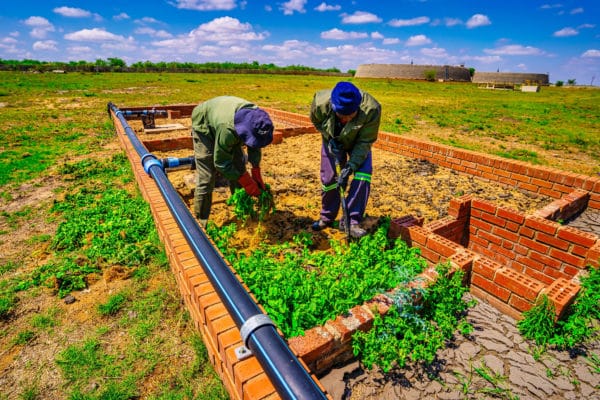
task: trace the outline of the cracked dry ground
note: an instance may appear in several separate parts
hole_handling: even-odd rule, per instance
[[[600,376],[585,356],[549,351],[535,361],[532,343],[525,341],[518,332],[515,321],[487,304],[480,302],[469,311],[468,320],[474,325],[475,331],[470,337],[457,336],[447,348],[439,353],[437,361],[431,366],[412,365],[385,374],[378,370],[366,370],[357,362],[335,368],[319,379],[334,399],[420,399],[424,398],[459,399],[503,398],[510,399],[583,399],[600,398]],[[468,193],[492,201],[499,205],[530,213],[550,203],[551,199],[484,181],[443,168],[422,160],[409,159],[374,148],[373,153],[374,170],[371,195],[367,209],[366,226],[372,226],[383,216],[399,217],[409,214],[424,217],[426,223],[446,215],[449,199]],[[316,134],[285,138],[282,144],[270,146],[264,149],[262,167],[265,181],[272,186],[278,212],[259,226],[250,221],[239,233],[236,244],[242,249],[250,249],[262,242],[277,242],[289,239],[300,231],[309,229],[310,223],[319,216],[320,202],[319,161],[320,136]],[[230,192],[225,186],[216,189],[211,219],[218,224],[235,221],[230,207],[224,203]],[[190,206],[193,194],[193,175],[188,169],[169,173],[170,179]],[[327,248],[330,238],[343,239],[343,234],[334,228],[314,234],[318,248]],[[483,368],[494,377],[492,384],[475,371]],[[588,355],[600,353],[600,341],[594,341]],[[173,156],[181,157],[191,155],[189,151],[179,151],[179,154],[155,154],[160,157]]]

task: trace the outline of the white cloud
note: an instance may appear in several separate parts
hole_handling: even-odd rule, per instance
[[[562,29],[553,33],[553,36],[556,37],[566,37],[575,36],[579,34],[580,33],[576,30],[570,27],[566,27]]]
[[[420,53],[428,57],[439,58],[445,58],[449,56],[446,50],[442,48],[439,48],[435,47],[433,48],[424,48],[420,50]]]
[[[124,41],[127,39],[125,37],[111,33],[103,29],[97,28],[91,29],[85,29],[67,34],[64,37],[65,39],[73,41],[90,41],[94,42],[115,41]]]
[[[541,9],[550,9],[561,8],[563,7],[562,4],[545,4],[541,6]]]
[[[570,11],[570,14],[574,15],[576,14],[580,14],[584,12],[584,9],[581,7],[577,7],[579,8],[576,8]]]
[[[455,18],[445,18],[444,20],[445,26],[450,27],[460,25],[463,23],[461,19]]]
[[[536,55],[541,55],[545,53],[541,50],[532,46],[512,45],[505,45],[507,46],[502,46],[495,49],[484,49],[485,54],[498,55],[506,55],[510,56],[519,55],[527,56]]]
[[[342,19],[342,23],[347,24],[356,24],[373,23],[377,23],[381,22],[381,18],[378,17],[374,14],[367,12],[360,11],[356,11],[355,13],[350,15],[344,14]]]
[[[586,58],[600,58],[600,50],[596,49],[591,49],[584,52],[581,57]]]
[[[481,14],[475,14],[467,21],[466,26],[470,29],[483,26],[490,25],[491,23],[490,19],[485,15]]]
[[[412,36],[406,41],[405,45],[408,46],[420,46],[425,45],[431,43],[431,41],[427,36],[420,34],[422,35],[418,35]]]
[[[162,23],[162,22],[155,19],[156,18],[148,17],[143,17],[143,18],[135,20],[134,23],[139,24],[158,24]]]
[[[53,26],[46,18],[37,16],[32,16],[28,18],[24,21],[25,25],[33,27],[38,27],[42,28],[47,27],[51,27]]]
[[[307,12],[306,11],[304,7],[307,1],[308,0],[289,0],[281,5],[280,9],[283,11],[284,15],[293,15],[294,12],[303,13]]]
[[[369,37],[367,33],[357,32],[348,32],[340,30],[336,28],[332,29],[321,33],[320,37],[323,39],[344,40],[353,39],[360,39]]]
[[[58,7],[53,9],[53,13],[54,12],[65,17],[78,18],[83,18],[92,16],[91,12],[83,9],[63,6],[64,7]]]
[[[410,19],[394,19],[389,22],[389,25],[394,27],[398,27],[415,26],[426,24],[430,22],[430,18],[425,16],[420,16],[422,17],[418,17]]]
[[[377,31],[370,33],[370,37],[373,39],[378,40],[384,39],[384,35],[383,35]]]
[[[93,49],[88,46],[70,46],[68,47],[67,48],[67,52],[75,56],[79,56],[85,53],[91,53]]]
[[[33,50],[40,51],[57,51],[57,42],[52,40],[48,40],[44,41],[37,41],[32,45]]]
[[[113,17],[114,20],[118,21],[130,19],[130,16],[127,14],[123,12],[119,14],[114,16]]]
[[[179,9],[185,9],[201,11],[224,10],[231,10],[236,8],[236,4],[235,0],[176,0],[175,7]]]
[[[220,17],[202,25],[190,32],[189,36],[199,41],[208,41],[226,44],[242,41],[255,41],[264,40],[267,35],[263,33],[257,33],[252,30],[251,24],[247,23],[242,23],[237,19],[229,17]]]
[[[37,39],[43,39],[47,36],[48,32],[56,31],[54,27],[46,18],[37,16],[32,16],[24,21],[24,24],[33,28],[30,32],[30,36]]]
[[[497,56],[498,55],[494,55],[492,56],[476,56],[466,57],[467,60],[471,60],[484,64],[495,64],[501,61],[501,57]]]
[[[339,5],[329,5],[324,2],[323,1],[320,5],[314,8],[315,10],[320,12],[331,11],[337,11],[341,9],[341,6]]]
[[[383,45],[391,45],[398,44],[400,43],[400,39],[396,38],[384,38],[382,42]]]
[[[147,35],[158,38],[164,39],[171,38],[173,35],[166,31],[162,30],[156,30],[152,28],[146,27],[142,27],[135,30],[134,33],[138,34]]]

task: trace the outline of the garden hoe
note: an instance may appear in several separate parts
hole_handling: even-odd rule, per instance
[[[344,230],[348,244],[351,240],[350,229],[350,220],[348,212],[347,207],[344,190],[342,186],[338,185],[340,193],[341,204],[343,216],[342,217],[344,224]],[[340,162],[337,156],[334,157],[335,161],[336,175],[339,177],[341,173],[341,167]]]

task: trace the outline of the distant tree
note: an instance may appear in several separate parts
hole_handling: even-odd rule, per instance
[[[434,82],[436,78],[436,71],[434,70],[426,70],[424,73],[426,81]]]
[[[572,86],[576,84],[576,79],[568,79],[567,83]]]
[[[470,69],[469,67],[469,72],[471,77],[473,77],[475,72],[475,68],[471,67]]]
[[[560,80],[556,81],[555,85],[558,87],[562,87],[564,85],[564,81]]]
[[[108,58],[108,63],[111,68],[116,69],[120,69],[126,67],[126,64],[122,59],[118,58]]]
[[[356,72],[356,70],[353,70],[349,69],[348,71],[347,69],[347,73],[353,75],[351,76],[355,76]]]

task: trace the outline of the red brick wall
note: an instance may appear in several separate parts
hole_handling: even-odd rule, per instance
[[[511,160],[434,143],[423,141],[385,132],[380,132],[375,147],[416,159],[425,159],[438,165],[481,178],[519,188],[535,193],[539,193],[555,199],[559,199],[571,193],[576,189],[581,189],[590,193],[589,207],[600,210],[600,177],[592,177],[585,175],[566,172],[557,169],[532,165],[524,162]]]

